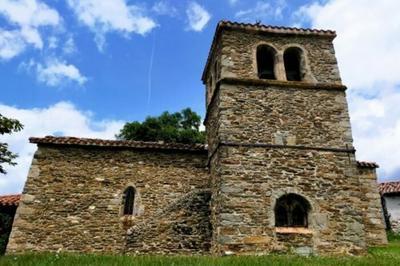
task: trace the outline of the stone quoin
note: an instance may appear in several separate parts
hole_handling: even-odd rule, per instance
[[[215,255],[287,253],[326,255],[337,254],[364,254],[369,246],[383,245],[387,242],[379,195],[376,183],[376,163],[356,162],[345,91],[346,87],[342,84],[332,42],[336,35],[334,31],[328,31],[269,26],[222,21],[218,23],[202,78],[206,88],[206,117],[207,145],[193,145],[104,140],[63,137],[30,138],[30,142],[38,145],[16,214],[7,250],[8,254],[35,251],[103,252],[137,254],[211,254]]]

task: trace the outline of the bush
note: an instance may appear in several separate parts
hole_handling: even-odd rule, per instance
[[[392,242],[396,241],[400,241],[400,233],[392,232],[394,231],[391,230],[387,231],[387,233],[388,241]]]

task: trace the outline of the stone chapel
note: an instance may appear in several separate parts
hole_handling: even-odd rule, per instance
[[[376,179],[376,164],[356,161],[346,97],[346,86],[342,84],[332,42],[336,35],[333,31],[279,27],[221,21],[217,26],[202,78],[206,88],[206,113],[205,122],[208,144],[192,145],[61,137],[30,138],[37,147],[14,221],[7,252],[16,253],[31,251],[93,252],[140,254],[201,254],[224,255],[283,253],[312,254],[364,254],[369,246],[383,245],[387,242]]]

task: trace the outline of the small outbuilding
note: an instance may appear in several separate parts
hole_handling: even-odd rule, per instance
[[[386,219],[387,229],[391,229],[395,232],[400,233],[400,181],[395,182],[388,182],[379,184],[379,190],[382,197],[382,201],[387,219]]]
[[[4,196],[0,196],[0,254],[3,254],[7,245],[9,236],[12,226],[12,224],[17,207],[20,199],[20,195],[6,195]]]

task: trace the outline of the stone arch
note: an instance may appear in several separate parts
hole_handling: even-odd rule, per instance
[[[128,186],[125,190],[123,194],[123,214],[126,215],[133,215],[134,206],[135,200],[136,189],[132,186]]]
[[[257,46],[256,56],[257,66],[257,72],[258,78],[263,79],[270,79],[274,80],[276,79],[275,68],[275,62],[276,50],[270,46],[265,44],[260,44],[262,45]]]
[[[260,50],[264,49],[267,54],[267,62],[262,62],[267,64],[270,78],[265,79],[279,80],[283,79],[280,64],[281,61],[278,50],[275,46],[269,43],[265,42],[259,42],[254,45],[253,50],[253,69],[256,77],[262,79],[262,67],[261,63],[263,58],[261,53],[260,55]]]
[[[269,216],[269,224],[271,227],[275,227],[275,207],[277,202],[279,198],[283,197],[284,195],[293,194],[299,195],[307,201],[309,205],[309,209],[307,215],[308,228],[313,229],[321,227],[320,223],[322,222],[325,226],[328,221],[318,221],[321,219],[317,217],[320,212],[320,208],[318,203],[311,198],[306,195],[300,190],[294,187],[287,187],[284,189],[276,189],[271,193],[270,200],[270,207],[268,212]]]
[[[302,46],[298,44],[289,44],[282,47],[283,52],[282,55],[283,67],[285,75],[285,80],[290,81],[317,82],[312,74],[309,66],[308,57],[308,53],[306,49]]]
[[[311,204],[305,198],[298,194],[292,193],[283,195],[276,200],[274,208],[275,224],[276,227],[308,227],[309,223],[309,213],[311,210]]]
[[[141,200],[140,193],[136,186],[132,184],[129,184],[124,187],[120,197],[121,198],[121,202],[120,211],[121,216],[136,216],[141,214],[143,209],[141,205]]]

